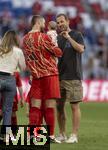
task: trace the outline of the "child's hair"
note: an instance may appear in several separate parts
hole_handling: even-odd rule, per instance
[[[49,29],[54,30],[56,30],[57,29],[57,25],[55,21],[49,21],[48,25]]]

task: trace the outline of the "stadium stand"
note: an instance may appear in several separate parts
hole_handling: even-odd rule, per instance
[[[55,18],[56,14],[61,13],[67,13],[70,19],[70,24],[71,28],[76,29],[77,29],[83,33],[85,38],[85,42],[86,48],[83,58],[84,79],[95,79],[93,78],[100,79],[108,79],[108,5],[107,0],[43,0],[29,0],[31,1],[23,0],[0,0],[0,36],[3,36],[6,31],[11,28],[13,28],[17,30],[21,38],[30,28],[29,23],[31,15],[34,14],[39,14],[44,15],[45,18],[47,23],[51,20],[55,20]]]

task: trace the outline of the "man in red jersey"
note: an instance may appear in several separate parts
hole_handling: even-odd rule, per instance
[[[29,124],[32,125],[40,125],[41,123],[41,113],[42,115],[41,106],[41,105],[44,100],[45,106],[44,113],[44,117],[47,125],[49,125],[50,129],[50,138],[52,142],[60,142],[56,140],[54,136],[55,120],[55,114],[54,110],[57,98],[60,98],[59,79],[58,78],[58,71],[56,63],[56,57],[61,57],[62,55],[61,49],[54,45],[54,44],[51,39],[47,34],[43,33],[45,26],[45,20],[42,16],[36,15],[32,17],[31,21],[32,29],[29,33],[24,36],[23,43],[23,47],[27,65],[30,70],[33,77],[29,94],[30,100],[29,119]]]

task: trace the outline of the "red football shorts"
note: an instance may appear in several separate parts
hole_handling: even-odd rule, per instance
[[[57,75],[55,76],[49,76],[38,79],[33,79],[32,81],[31,88],[29,93],[30,99],[32,98],[44,100],[51,99],[56,99],[61,97],[60,94],[59,79]]]

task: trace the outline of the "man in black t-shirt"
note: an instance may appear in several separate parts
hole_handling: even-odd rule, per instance
[[[62,49],[63,53],[63,55],[59,60],[58,64],[60,79],[61,97],[62,98],[57,101],[57,115],[60,133],[59,137],[58,135],[58,140],[62,141],[66,141],[66,143],[73,143],[78,142],[78,131],[80,122],[81,114],[79,104],[79,102],[81,102],[83,97],[82,84],[81,79],[82,81],[82,69],[81,56],[83,51],[84,53],[84,45],[83,38],[81,33],[70,29],[69,26],[69,21],[68,17],[64,14],[59,14],[56,19],[58,28],[60,32],[60,33],[58,37],[58,46]],[[72,113],[72,120],[73,124],[72,133],[69,138],[70,139],[67,139],[65,130],[66,120],[65,112],[64,108],[66,100],[67,101],[69,101],[71,105]]]

